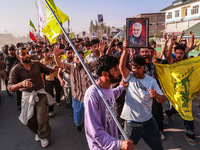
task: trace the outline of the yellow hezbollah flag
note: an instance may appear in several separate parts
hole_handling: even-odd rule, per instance
[[[156,64],[155,62],[156,69],[159,79],[159,81],[165,94],[174,107],[179,113],[183,119],[190,121],[194,120],[193,119],[192,112],[192,101],[195,97],[197,93],[200,89],[200,80],[199,76],[200,72],[200,57],[196,57],[194,58],[193,58],[169,65],[163,64]]]
[[[49,9],[48,8],[46,4],[45,4],[47,8],[46,11],[46,20],[47,24],[46,25],[42,31],[47,38],[48,38],[50,43],[52,44],[56,43],[56,39],[62,32],[62,31],[53,15]],[[69,20],[69,17],[65,14],[58,8],[56,6],[53,0],[47,0],[47,2],[50,6],[53,11],[57,17],[60,23],[62,24],[67,20]]]

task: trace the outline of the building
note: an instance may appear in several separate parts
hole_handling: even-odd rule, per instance
[[[135,17],[138,18],[149,18],[149,36],[151,37],[155,36],[153,35],[165,29],[165,13],[142,13],[144,14],[140,14]]]
[[[176,0],[169,6],[161,10],[162,11],[165,13],[165,32],[169,34],[172,34],[174,31],[176,35],[177,34],[181,33],[184,30],[188,30],[186,29],[190,28],[200,22],[200,13],[199,8],[200,4],[200,0]]]

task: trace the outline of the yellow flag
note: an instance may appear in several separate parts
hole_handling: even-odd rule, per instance
[[[169,65],[163,64],[156,64],[155,62],[156,69],[159,79],[159,81],[165,94],[174,107],[179,113],[183,119],[190,121],[193,120],[192,111],[192,101],[195,97],[197,93],[200,89],[200,80],[199,76],[200,72],[200,57],[197,57],[193,58]]]
[[[46,10],[46,25],[42,31],[44,34],[49,40],[51,44],[52,44],[56,43],[56,39],[61,33],[62,35],[62,31],[53,15],[46,5],[47,9]],[[65,14],[58,8],[56,6],[53,0],[47,0],[47,2],[50,6],[57,17],[60,23],[62,24],[67,20],[69,20],[69,17]]]

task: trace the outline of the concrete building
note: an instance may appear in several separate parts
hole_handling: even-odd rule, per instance
[[[200,13],[199,8],[200,4],[200,0],[176,0],[169,6],[161,10],[162,11],[165,13],[165,32],[171,34],[174,32],[177,34],[181,33],[184,30],[188,30],[186,29],[190,28],[200,22]]]
[[[165,29],[165,13],[142,13],[144,14],[140,14],[135,17],[138,18],[149,18],[149,36],[151,37],[155,36],[153,35]]]

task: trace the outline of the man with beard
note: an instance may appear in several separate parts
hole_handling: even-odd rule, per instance
[[[45,57],[42,55],[42,48],[38,45],[36,45],[35,48],[34,52],[35,50],[35,54],[31,55],[30,57],[32,60],[39,61]]]
[[[6,70],[5,68],[6,72],[5,70],[6,74],[6,78],[5,79],[6,89],[9,96],[13,95],[9,92],[7,87],[8,83],[8,79],[11,69],[20,61],[16,58],[18,57],[16,56],[14,47],[10,47],[8,51],[8,55],[5,60]],[[21,93],[18,89],[18,91],[16,91],[17,95],[17,106],[20,111],[21,109]]]
[[[72,102],[73,112],[74,122],[76,125],[78,131],[80,131],[82,130],[81,126],[84,118],[84,114],[83,99],[86,91],[89,87],[91,85],[91,81],[81,63],[81,62],[76,54],[75,53],[74,60],[74,64],[69,64],[61,62],[61,61],[59,58],[59,54],[63,52],[63,50],[59,50],[59,46],[57,44],[54,48],[54,58],[56,62],[59,67],[65,69],[65,72],[69,74],[70,76],[71,87],[72,95],[73,99],[72,97],[73,104]],[[93,61],[89,63],[86,63],[86,66],[90,72],[91,74],[94,70],[95,61]],[[101,44],[96,46],[98,46],[99,53],[103,54],[106,44],[105,42],[101,42]],[[84,54],[83,51],[78,51],[79,54],[83,61],[84,58]]]
[[[177,36],[176,35],[172,35],[171,39],[171,43],[169,47],[169,49],[167,55],[167,59],[169,64],[174,64],[172,63],[178,62],[184,60],[185,52],[186,48],[185,45],[179,44],[177,46],[174,47],[175,44],[176,40],[177,40]],[[190,145],[195,146],[197,145],[197,141],[196,143],[195,139],[194,122],[192,121],[185,120],[183,119],[184,124],[185,128],[185,135],[186,133],[185,138],[186,140]],[[172,116],[173,115],[177,113],[177,112],[174,108],[173,106],[170,110],[168,110],[165,112],[168,117],[171,118]],[[175,59],[172,58],[172,52],[173,46],[174,48],[175,53]],[[192,35],[194,36],[193,33]]]
[[[129,140],[130,141],[120,140],[118,138],[118,130],[116,125],[111,115],[105,105],[103,101],[97,91],[94,84],[87,89],[84,99],[85,115],[85,130],[86,136],[88,143],[90,149],[97,149],[101,150],[108,149],[118,150],[122,149],[123,150],[127,149],[130,150],[134,149],[133,141]],[[105,98],[113,113],[116,115],[116,104],[115,100],[120,96],[122,92],[128,84],[123,83],[122,81],[121,85],[114,89],[112,87],[112,83],[120,82],[121,78],[121,74],[119,68],[119,60],[113,56],[105,55],[97,59],[96,67],[96,71],[99,77],[97,81],[97,85],[103,94]]]
[[[25,125],[33,132],[36,134],[35,139],[37,141],[41,141],[41,143],[42,147],[46,147],[49,143],[48,139],[47,138],[51,133],[51,128],[49,124],[49,116],[47,110],[47,102],[50,106],[51,105],[55,104],[55,100],[47,93],[45,92],[43,82],[41,77],[41,73],[50,74],[48,73],[52,73],[56,70],[56,66],[52,69],[49,68],[38,62],[35,62],[31,61],[30,56],[27,49],[25,48],[21,48],[16,51],[17,56],[20,61],[17,65],[14,66],[10,72],[8,86],[8,90],[11,92],[19,90],[23,91],[22,92],[22,108],[21,113],[19,117],[19,120]]]
[[[159,84],[156,72],[155,66],[152,61],[154,52],[154,49],[151,47],[147,48],[141,48],[140,51],[140,56],[141,56],[145,59],[146,63],[146,74],[157,80],[158,85]],[[153,116],[155,119],[158,125],[161,136],[161,139],[164,140],[165,138],[165,136],[163,134],[164,127],[163,122],[164,117],[163,113],[163,109],[162,104],[158,102],[155,98],[153,98],[152,111]]]
[[[142,28],[142,24],[137,22],[138,23],[134,23],[132,27],[133,31],[133,34],[130,36],[129,37],[128,41],[129,39],[129,46],[144,46],[146,45],[146,41],[144,36],[142,34],[141,36]]]
[[[71,85],[70,78],[69,74],[66,73],[64,69],[59,68],[58,74],[58,78],[62,87],[64,88],[64,92],[65,98],[67,104],[70,108],[71,110],[72,108],[72,100]],[[71,64],[75,63],[74,62],[73,60],[74,56],[74,53],[72,47],[66,47],[65,52],[66,50],[65,54],[67,58],[61,61],[64,63]]]
[[[128,51],[127,46],[129,41],[125,40],[123,45],[124,49],[121,57],[119,67],[123,78],[125,82],[129,82],[128,88],[127,86],[126,91],[126,97],[124,106],[122,111],[121,118],[125,120],[124,130],[128,137],[133,140],[135,145],[139,142],[141,136],[149,146],[154,150],[163,150],[160,134],[155,120],[152,114],[152,103],[154,98],[160,103],[165,103],[165,97],[158,85],[155,79],[145,74],[146,66],[146,62],[144,58],[140,56],[133,58],[131,61],[132,73],[126,67],[126,60]]]

